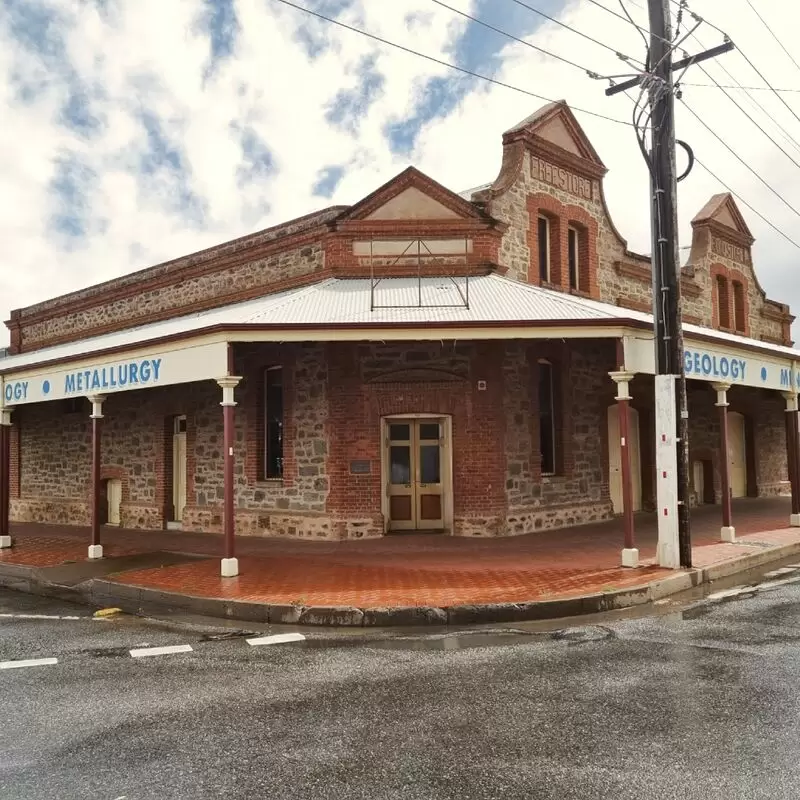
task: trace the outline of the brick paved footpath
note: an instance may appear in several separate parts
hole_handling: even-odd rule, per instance
[[[602,591],[640,586],[675,573],[655,567],[656,523],[654,514],[637,516],[637,541],[644,566],[635,570],[619,568],[622,531],[620,520],[511,538],[489,539],[421,535],[393,536],[375,540],[334,542],[241,537],[236,541],[241,573],[237,578],[219,578],[221,536],[159,531],[136,531],[105,528],[102,535],[106,556],[112,557],[156,551],[171,551],[210,556],[186,563],[114,574],[113,581],[196,596],[281,604],[372,607],[426,605],[441,606],[562,599]],[[765,545],[778,546],[800,541],[800,530],[785,528],[791,511],[788,498],[743,499],[734,503],[734,522],[739,540],[735,545],[719,543],[720,507],[708,506],[693,511],[693,565],[703,567],[763,550]],[[46,567],[85,559],[89,531],[72,527],[13,524],[14,548],[0,552],[0,563]]]

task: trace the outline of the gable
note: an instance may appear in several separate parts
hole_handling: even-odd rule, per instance
[[[604,173],[605,168],[598,154],[565,101],[560,101],[546,105],[504,133],[504,144],[522,139],[533,145],[564,153],[570,157],[580,159],[584,164],[589,163]]]
[[[737,241],[744,245],[750,245],[754,240],[748,227],[731,194],[726,192],[712,196],[709,200],[693,219],[691,224],[694,228],[704,226],[715,228],[723,228],[730,232]]]
[[[574,137],[567,127],[562,118],[557,117],[543,125],[536,131],[541,138],[576,155],[581,156],[583,155]]]
[[[469,220],[487,222],[494,222],[475,205],[413,167],[410,167],[354,205],[337,219],[338,224],[350,221],[407,221],[412,222],[420,220],[443,221]]]
[[[459,219],[460,215],[417,187],[412,186],[405,189],[364,217],[364,219],[394,220],[403,219]]]

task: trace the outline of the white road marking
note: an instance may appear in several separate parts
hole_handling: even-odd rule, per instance
[[[0,669],[9,669],[31,667],[35,666],[52,665],[57,664],[58,660],[55,658],[43,658],[39,659],[34,659],[10,661],[0,662]]]
[[[299,641],[303,641],[306,637],[302,634],[298,633],[289,633],[285,634],[280,634],[249,639],[246,640],[249,645],[254,646],[267,645]]]
[[[187,652],[191,652],[193,649],[189,644],[171,646],[140,648],[129,650],[131,656],[135,658],[162,655]]]
[[[743,586],[744,585],[721,591],[707,595],[705,599],[708,600],[715,600],[738,595],[746,591],[753,591],[753,587]]]
[[[783,567],[763,574],[763,577],[772,578],[794,572],[798,569],[795,567]]]

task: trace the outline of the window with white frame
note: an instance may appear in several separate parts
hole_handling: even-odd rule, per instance
[[[540,215],[538,219],[537,237],[538,241],[538,255],[539,277],[541,283],[551,282],[551,265],[550,250],[551,238],[550,221],[547,217]]]
[[[539,437],[542,475],[554,475],[556,471],[556,411],[555,371],[553,364],[546,360],[542,359],[538,361],[539,415]]]

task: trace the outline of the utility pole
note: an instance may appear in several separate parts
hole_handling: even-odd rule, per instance
[[[656,455],[659,539],[659,562],[664,566],[690,568],[692,564],[689,495],[688,411],[684,368],[677,210],[677,174],[676,170],[673,72],[733,49],[731,42],[673,63],[669,0],[648,0],[650,39],[647,73],[606,90],[608,96],[645,83],[649,91],[651,144],[648,160],[651,174],[652,276],[656,387]]]

